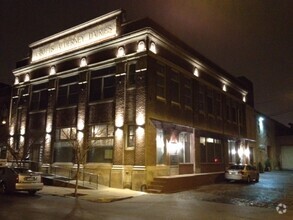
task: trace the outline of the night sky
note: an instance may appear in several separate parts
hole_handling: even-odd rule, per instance
[[[119,8],[125,9],[127,20],[139,19],[145,17],[149,17],[186,43],[234,76],[246,76],[254,83],[255,101],[255,106],[257,110],[287,125],[293,120],[293,0],[288,0],[0,0],[0,82],[12,84],[14,80],[12,72],[16,62],[28,56],[29,44]]]

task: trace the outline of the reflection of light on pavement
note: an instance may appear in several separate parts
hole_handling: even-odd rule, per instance
[[[276,210],[279,214],[283,214],[287,212],[287,206],[285,204],[279,203],[277,207],[276,206]]]

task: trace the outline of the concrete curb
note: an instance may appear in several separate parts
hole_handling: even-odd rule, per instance
[[[103,203],[108,203],[134,198],[132,197],[143,195],[147,193],[135,191],[127,189],[119,189],[107,187],[104,187],[104,189],[97,190],[93,189],[78,189],[78,196],[74,197],[74,189],[72,188],[52,186],[44,186],[43,190],[39,191],[38,194],[45,195],[57,196],[70,198],[75,198],[85,200],[92,202]]]

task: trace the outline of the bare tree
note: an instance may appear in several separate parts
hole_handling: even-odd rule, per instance
[[[97,145],[101,144],[102,140],[106,140],[102,138],[99,137],[103,137],[109,132],[107,126],[99,126],[99,128],[93,129],[90,132],[90,140],[93,142],[90,144],[85,141],[88,138],[84,138],[84,132],[79,131],[71,132],[66,132],[69,131],[65,129],[61,129],[61,134],[73,148],[74,156],[74,161],[76,165],[76,172],[75,181],[76,179],[75,185],[74,196],[77,197],[78,191],[78,185],[80,177],[80,172],[82,166],[83,169],[86,159],[87,155],[92,145]]]
[[[39,145],[44,145],[45,141],[45,137],[43,132],[35,131],[31,132],[29,132],[25,135],[23,136],[19,135],[14,137],[13,141],[12,142],[12,137],[8,136],[6,137],[8,138],[3,138],[4,141],[2,141],[1,145],[6,147],[6,151],[11,155],[13,159],[12,164],[15,163],[17,167],[18,166],[22,165],[28,161],[31,158],[32,154],[32,150],[34,146]]]
[[[83,167],[86,157],[89,147],[84,142],[84,133],[79,131],[77,132],[74,128],[74,132],[73,133],[71,128],[70,127],[71,132],[68,132],[68,129],[61,129],[61,136],[63,136],[63,139],[66,139],[66,142],[69,143],[73,150],[73,160],[76,166],[75,185],[74,196],[77,197],[78,193],[78,188],[79,184],[80,174],[81,167]]]

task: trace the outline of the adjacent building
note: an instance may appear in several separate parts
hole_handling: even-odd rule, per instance
[[[138,190],[147,185],[157,176],[166,176],[195,173],[209,173],[222,172],[229,163],[256,163],[256,129],[255,112],[253,106],[253,86],[247,79],[233,77],[225,71],[169,33],[150,19],[144,19],[136,21],[124,21],[123,10],[117,10],[29,45],[30,53],[29,57],[17,63],[17,68],[13,71],[15,82],[12,90],[10,124],[9,130],[11,146],[35,164],[38,169],[50,172],[57,168],[71,169],[77,162],[76,151],[82,151],[85,156],[82,161],[84,171],[99,175],[99,183],[114,187],[122,188],[126,187]]]
[[[0,83],[0,160],[6,159],[7,151],[7,146],[8,142],[7,142],[9,135],[9,113],[11,94],[11,86],[10,86],[6,84]],[[1,161],[0,163],[1,165]]]
[[[257,156],[256,161],[262,164],[263,169],[266,171],[283,169],[286,170],[293,170],[293,129],[288,127],[259,112],[256,112],[256,122],[257,126],[256,135],[256,154]]]

